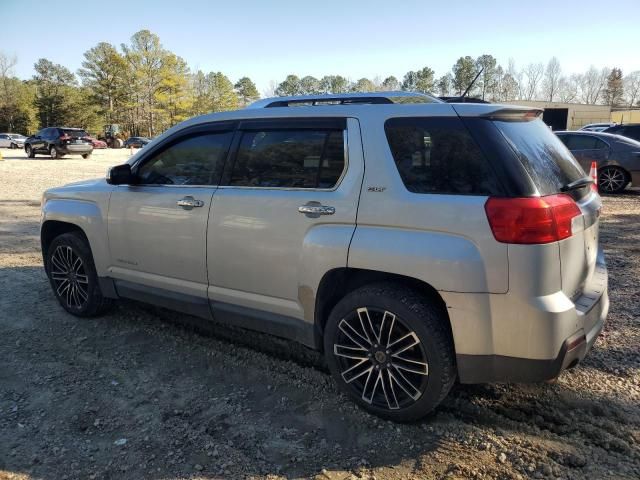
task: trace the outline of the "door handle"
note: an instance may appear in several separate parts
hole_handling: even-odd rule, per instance
[[[322,205],[318,202],[309,202],[306,204],[298,207],[298,212],[307,215],[307,216],[315,218],[321,215],[333,215],[335,212],[335,207]]]
[[[183,208],[187,209],[191,209],[197,207],[202,207],[204,206],[204,202],[200,200],[194,199],[194,197],[190,196],[186,196],[182,199],[177,201],[177,205]]]

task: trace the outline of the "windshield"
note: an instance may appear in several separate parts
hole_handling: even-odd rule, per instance
[[[534,182],[541,195],[546,195],[560,192],[563,186],[587,176],[570,152],[542,120],[494,120],[494,123],[519,158],[523,166]]]

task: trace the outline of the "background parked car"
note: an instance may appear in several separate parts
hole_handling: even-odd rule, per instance
[[[608,133],[619,135],[633,139],[640,142],[640,124],[622,124],[610,127],[603,132]]]
[[[36,154],[49,154],[53,160],[68,154],[79,154],[86,159],[91,155],[93,148],[91,141],[86,138],[90,136],[85,130],[76,128],[60,127],[50,127],[39,130],[35,135],[28,137],[25,141],[25,152],[29,158],[34,158]]]
[[[0,147],[10,148],[12,149],[19,148],[23,148],[26,137],[22,135],[18,134],[8,133],[2,133],[0,136]]]
[[[594,123],[586,125],[579,129],[581,131],[593,131],[598,132],[606,130],[606,129],[616,125],[617,124],[613,123],[608,122],[606,123]]]
[[[640,185],[640,142],[618,135],[600,132],[578,131],[555,132],[560,139],[573,154],[585,171],[589,171],[592,162],[596,160],[598,168],[598,181],[600,191],[606,193],[617,193],[623,191],[631,181],[635,185]]]
[[[129,148],[133,146],[135,148],[141,148],[148,144],[151,140],[149,138],[143,137],[131,137],[124,142],[124,146],[125,148]]]
[[[107,147],[107,143],[94,137],[88,136],[89,137],[84,137],[91,141],[92,145],[94,149],[106,149]]]

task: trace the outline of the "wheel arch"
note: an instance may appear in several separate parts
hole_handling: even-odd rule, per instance
[[[417,291],[433,301],[442,314],[453,345],[454,345],[452,329],[445,301],[435,288],[426,282],[412,277],[381,271],[346,267],[333,269],[325,273],[318,286],[315,304],[314,326],[316,347],[321,351],[323,350],[323,338],[325,326],[331,311],[340,300],[349,293],[363,286],[374,283],[385,282],[395,283]]]
[[[91,246],[87,236],[83,229],[77,225],[72,223],[56,220],[47,220],[42,224],[40,232],[41,248],[44,261],[45,260],[50,245],[55,238],[65,233],[78,232],[86,242],[91,251]]]

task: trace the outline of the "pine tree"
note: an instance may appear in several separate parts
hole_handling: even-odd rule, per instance
[[[619,106],[623,104],[624,98],[624,90],[623,75],[620,68],[613,68],[609,74],[606,81],[606,86],[604,90],[604,99],[606,104],[613,106]]]
[[[254,82],[248,77],[243,77],[238,80],[234,86],[239,98],[241,106],[245,106],[259,99],[260,95],[258,91]]]

